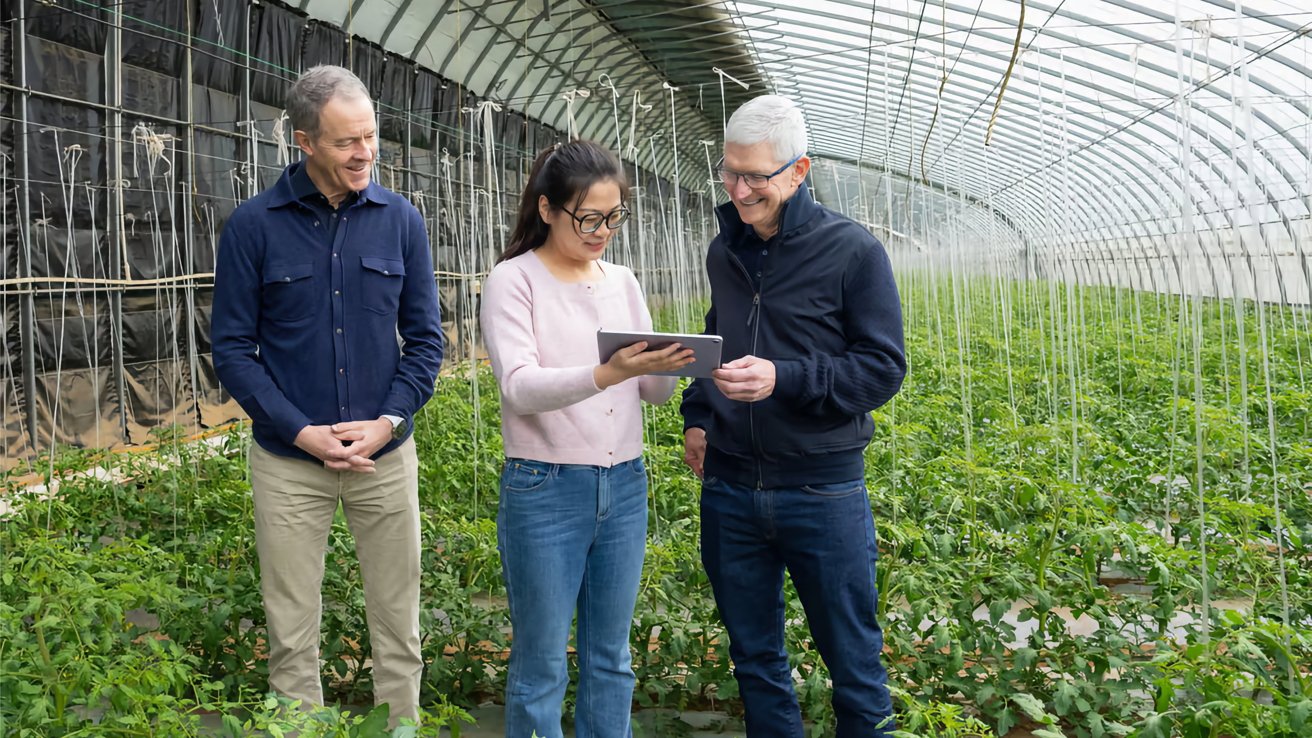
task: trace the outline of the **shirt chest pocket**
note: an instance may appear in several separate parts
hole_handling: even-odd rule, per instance
[[[404,261],[396,259],[361,256],[362,276],[362,305],[369,311],[384,315],[393,315],[397,313],[405,275]]]
[[[304,263],[272,264],[265,266],[263,279],[262,316],[274,322],[285,323],[306,319],[314,313],[315,282],[313,264],[309,262]]]

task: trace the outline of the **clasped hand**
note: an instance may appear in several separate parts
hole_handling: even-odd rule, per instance
[[[371,457],[391,440],[392,423],[384,417],[376,420],[347,422],[330,425],[311,425],[302,429],[295,440],[295,445],[323,462],[327,469],[335,471],[351,471],[370,473],[375,472],[375,463]]]

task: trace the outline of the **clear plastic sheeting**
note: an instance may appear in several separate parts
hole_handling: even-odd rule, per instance
[[[774,89],[804,103],[811,127],[814,153],[884,170],[960,196],[1013,222],[1049,273],[1132,286],[1224,296],[1232,294],[1290,303],[1310,302],[1305,254],[1312,192],[1309,63],[1312,52],[1312,7],[1280,0],[1074,3],[997,0],[859,2],[820,0],[803,5],[762,2],[730,2],[750,39],[788,38],[787,50],[764,51],[757,58]],[[1195,275],[1179,265],[1189,254],[1227,267]]]

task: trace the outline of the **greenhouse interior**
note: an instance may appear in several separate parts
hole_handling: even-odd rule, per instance
[[[4,0],[0,16],[0,352],[0,736],[519,736],[519,692],[537,601],[509,607],[510,542],[547,557],[542,540],[505,541],[512,434],[564,409],[524,414],[507,399],[501,325],[479,313],[505,291],[506,251],[556,155],[581,138],[619,162],[625,218],[604,213],[605,263],[631,270],[651,331],[723,335],[727,353],[751,330],[712,317],[742,314],[717,264],[762,241],[782,260],[804,205],[891,265],[897,299],[878,317],[844,306],[874,289],[851,269],[800,285],[799,310],[832,309],[844,332],[869,319],[899,324],[905,379],[881,400],[846,412],[845,427],[869,428],[856,447],[878,554],[851,606],[884,640],[869,655],[886,673],[887,720],[873,730],[851,716],[877,707],[859,692],[818,597],[845,566],[782,570],[774,646],[792,718],[766,718],[734,590],[707,544],[709,499],[741,489],[687,461],[696,430],[723,466],[730,418],[781,417],[799,361],[761,349],[776,396],[731,399],[725,383],[747,350],[703,378],[680,377],[668,402],[632,406],[645,484],[645,524],[622,674],[634,687],[620,728],[602,728],[580,594],[577,634],[556,655],[561,682],[537,736],[1312,737],[1312,129],[1312,7],[1303,0],[688,0]],[[366,608],[362,525],[332,497],[319,572],[316,698],[299,702],[283,687],[285,636],[274,633],[269,534],[260,534],[265,414],[232,387],[222,356],[236,309],[279,285],[232,286],[237,248],[292,248],[250,220],[315,208],[238,207],[303,177],[326,210],[338,207],[315,175],[331,155],[314,136],[343,99],[370,105],[368,187],[341,191],[354,212],[418,213],[403,302],[422,292],[443,349],[416,406],[378,440],[409,434],[417,509],[417,711],[400,720],[381,698],[396,666],[382,667],[378,601]],[[776,172],[743,164],[743,151],[774,151],[734,129],[750,100],[785,97],[805,121],[806,149]],[[335,92],[299,127],[292,85],[320,64],[348,69],[369,94]],[[849,381],[840,351],[824,395],[773,432],[801,437]],[[341,471],[299,442],[285,462],[335,479],[383,469],[389,451]],[[731,231],[769,190],[785,192],[775,236]],[[755,327],[783,315],[757,274]],[[543,194],[544,254],[567,236]],[[719,400],[711,429],[690,426],[691,403]],[[848,246],[813,237],[810,267]],[[281,348],[261,344],[242,361],[271,366]],[[605,397],[600,356],[577,361]],[[399,326],[400,363],[416,361],[411,335]],[[322,422],[383,421],[376,401],[367,414]],[[575,462],[544,457],[554,480]],[[805,447],[778,468],[820,458]],[[314,243],[327,276],[329,240]]]

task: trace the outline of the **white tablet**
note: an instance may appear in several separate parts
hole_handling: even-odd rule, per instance
[[[720,366],[721,360],[722,337],[715,335],[662,333],[656,332],[625,332],[600,330],[597,334],[599,361],[604,364],[618,349],[643,341],[649,342],[647,350],[658,350],[666,347],[673,343],[679,343],[682,347],[694,349],[694,362],[677,371],[652,373],[667,376],[709,377],[712,371]]]

